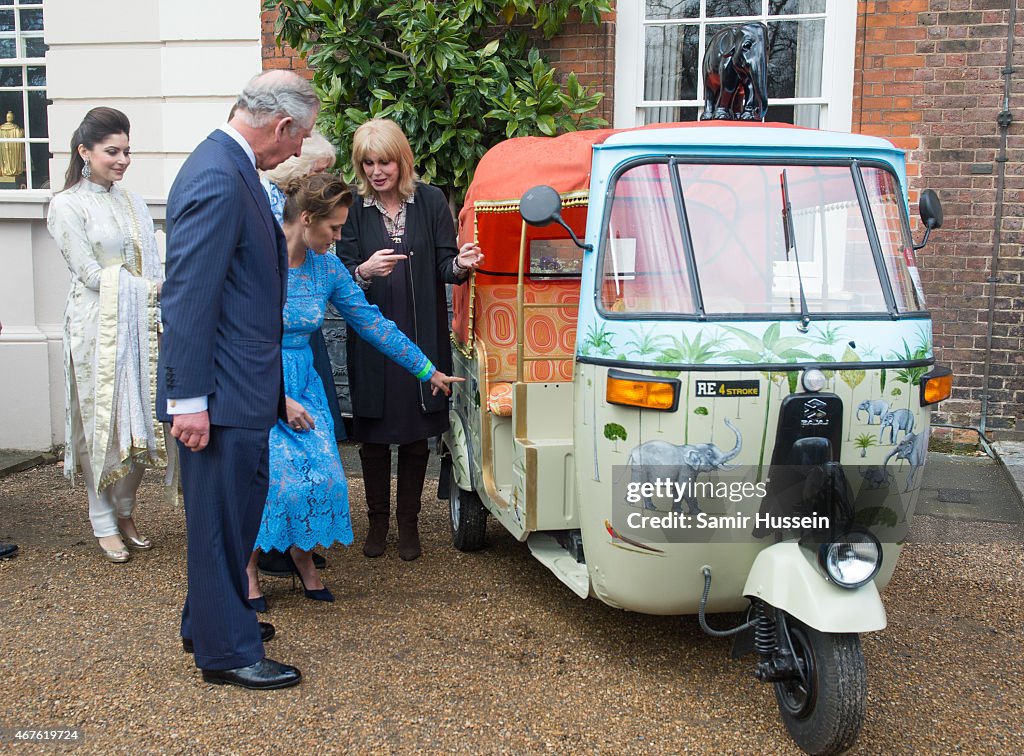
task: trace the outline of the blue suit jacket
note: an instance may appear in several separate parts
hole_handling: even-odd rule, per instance
[[[162,289],[161,302],[164,329],[159,356],[157,407],[161,419],[167,421],[166,400],[207,395],[210,424],[255,429],[269,429],[283,413],[283,389],[281,359],[282,310],[287,288],[287,248],[283,234],[274,219],[257,174],[243,149],[229,136],[218,129],[199,145],[185,162],[172,185],[168,200],[166,226],[167,236],[166,279]]]

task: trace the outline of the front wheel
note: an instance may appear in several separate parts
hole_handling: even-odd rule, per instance
[[[775,695],[782,718],[789,733],[798,746],[809,754],[836,754],[850,748],[856,740],[863,723],[867,691],[866,668],[858,634],[823,633],[790,618],[788,630],[796,661],[803,673],[800,678],[774,683]]]
[[[454,546],[461,551],[467,552],[481,550],[485,544],[486,522],[487,511],[474,491],[466,491],[459,488],[452,470],[449,481],[450,525]]]

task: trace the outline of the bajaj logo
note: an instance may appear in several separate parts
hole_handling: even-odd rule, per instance
[[[801,420],[801,426],[805,427],[812,426],[821,426],[828,425],[828,416],[826,410],[827,405],[823,400],[815,398],[807,401],[804,405],[803,412],[803,417]]]

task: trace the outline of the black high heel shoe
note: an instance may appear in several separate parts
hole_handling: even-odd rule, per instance
[[[251,608],[259,613],[264,613],[268,611],[268,606],[264,595],[253,598],[248,598],[247,600]]]
[[[302,575],[296,569],[293,575],[293,588],[294,586],[294,578],[297,577],[302,585],[304,596],[309,599],[316,601],[330,602],[334,602],[335,598],[331,592],[325,587],[320,589],[313,590],[306,588]]]

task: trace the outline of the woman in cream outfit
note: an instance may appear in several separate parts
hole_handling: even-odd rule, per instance
[[[136,530],[133,514],[144,465],[167,466],[167,450],[163,429],[154,414],[157,344],[160,319],[158,301],[163,275],[150,214],[142,198],[115,185],[130,164],[129,123],[123,112],[102,107],[91,109],[71,138],[71,158],[64,190],[53,197],[48,212],[48,228],[68,264],[72,279],[64,319],[66,426],[65,473],[70,479],[79,466],[88,491],[90,521],[104,556],[111,562],[126,562],[131,557],[125,546],[146,550],[153,545]]]

